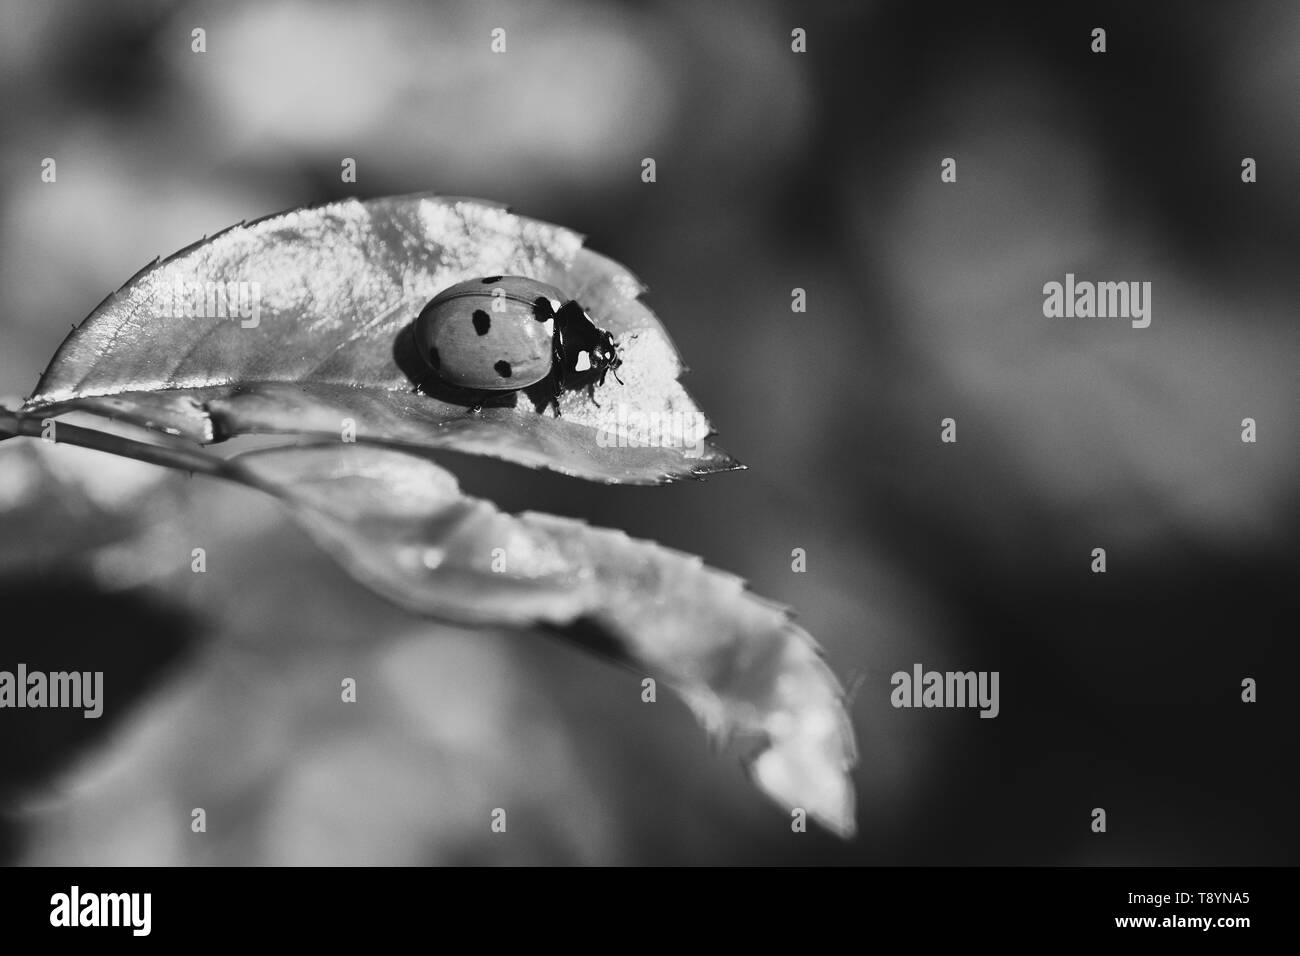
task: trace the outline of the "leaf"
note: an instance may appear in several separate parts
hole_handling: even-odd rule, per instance
[[[89,411],[207,443],[250,432],[339,437],[349,419],[359,441],[481,454],[603,482],[654,483],[736,469],[739,464],[705,439],[713,429],[677,380],[684,368],[660,321],[638,299],[645,287],[621,265],[584,248],[579,234],[486,203],[420,194],[299,209],[231,228],[145,268],[99,306],[62,344],[24,409],[53,415],[72,410]],[[415,353],[409,325],[432,295],[458,280],[492,274],[523,274],[553,284],[583,303],[596,323],[611,330],[622,350],[621,385],[611,376],[594,396],[569,391],[561,399],[561,419],[518,395],[518,405],[474,411],[447,398]],[[670,423],[678,447],[617,447],[618,439],[647,422]],[[201,317],[186,317],[187,296],[197,288],[206,296]],[[217,289],[233,291],[227,304],[218,309]]]
[[[283,498],[303,528],[360,580],[402,606],[444,619],[477,624],[550,625],[672,683],[708,729],[726,741],[735,735],[756,737],[760,743],[748,766],[759,788],[786,808],[801,807],[824,826],[846,837],[854,831],[853,788],[848,772],[857,756],[841,688],[809,635],[792,623],[786,609],[748,593],[741,579],[709,567],[698,558],[569,519],[533,513],[509,516],[485,501],[463,497],[453,476],[426,460],[388,449],[336,443],[249,452],[232,459],[247,483]]]

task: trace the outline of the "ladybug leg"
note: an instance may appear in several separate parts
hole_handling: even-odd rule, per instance
[[[562,417],[559,406],[558,399],[564,390],[563,373],[563,339],[557,323],[557,329],[553,337],[552,350],[552,370],[550,374],[552,381],[552,391],[550,399],[550,404],[556,418]]]
[[[562,417],[558,401],[558,399],[563,390],[562,382],[558,375],[555,378],[554,388],[550,399],[550,403],[556,418]]]
[[[588,385],[587,391],[589,399],[597,408],[601,407],[600,403],[595,400],[595,384],[593,383]]]

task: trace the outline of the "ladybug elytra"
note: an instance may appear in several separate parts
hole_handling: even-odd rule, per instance
[[[413,327],[419,355],[442,382],[461,392],[501,394],[537,386],[559,415],[558,397],[564,390],[587,389],[594,402],[594,389],[622,365],[611,333],[596,326],[578,302],[569,299],[554,286],[523,276],[491,276],[463,281],[440,291],[422,310]]]

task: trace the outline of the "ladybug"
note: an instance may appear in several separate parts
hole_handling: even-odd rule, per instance
[[[491,276],[463,281],[440,291],[423,309],[414,323],[414,338],[420,355],[441,382],[473,399],[532,389],[559,414],[558,397],[565,390],[586,389],[594,402],[594,390],[612,372],[618,380],[617,369],[622,365],[611,333],[596,326],[579,303],[568,298],[554,286],[523,276]],[[474,399],[473,410],[482,406]]]

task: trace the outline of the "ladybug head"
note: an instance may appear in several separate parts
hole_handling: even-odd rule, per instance
[[[564,362],[566,376],[573,375],[570,387],[585,387],[591,383],[603,384],[607,374],[612,372],[621,385],[617,370],[622,364],[613,335],[608,331],[597,326],[578,302],[571,300],[563,305],[556,313],[556,340]]]
[[[599,342],[596,347],[590,350],[592,368],[600,374],[602,383],[607,372],[612,373],[619,384],[623,384],[616,371],[622,364],[622,360],[619,355],[611,333],[606,330],[601,330]]]

